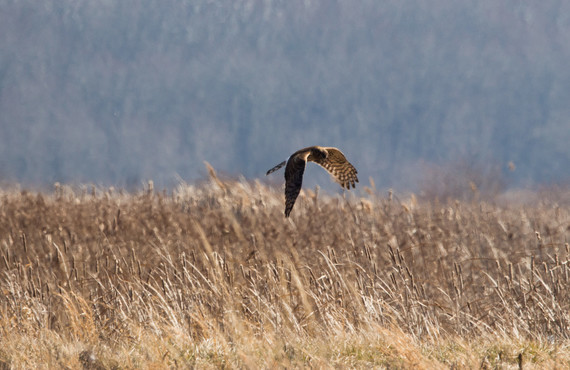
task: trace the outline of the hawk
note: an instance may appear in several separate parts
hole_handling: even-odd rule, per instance
[[[286,182],[285,191],[285,218],[289,216],[301,189],[304,170],[307,161],[315,162],[327,170],[342,187],[348,189],[355,188],[355,183],[358,183],[357,171],[353,165],[346,159],[344,155],[339,149],[332,147],[311,146],[297,151],[290,156],[288,160],[280,163],[268,171],[267,170],[266,176],[286,165],[285,172],[285,178]]]

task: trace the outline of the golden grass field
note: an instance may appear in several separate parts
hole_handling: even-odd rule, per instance
[[[50,192],[0,189],[0,369],[57,368],[120,369],[157,368],[513,368],[570,368],[570,298],[569,281],[570,197],[563,191],[529,201],[492,202],[486,201],[425,200],[377,192],[372,185],[342,196],[303,190],[289,220],[283,217],[283,189],[254,182],[218,179],[212,171],[210,179],[198,185],[182,184],[167,193],[148,188],[138,192],[58,185]]]

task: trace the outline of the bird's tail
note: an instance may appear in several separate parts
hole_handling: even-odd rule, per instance
[[[266,175],[268,175],[276,171],[282,167],[288,162],[286,161],[284,161],[267,171]]]

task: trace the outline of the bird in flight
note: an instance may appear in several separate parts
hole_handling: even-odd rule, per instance
[[[357,171],[354,166],[350,163],[339,149],[332,147],[311,146],[297,151],[290,156],[288,160],[280,163],[268,171],[267,170],[266,176],[286,165],[285,172],[285,178],[286,182],[285,191],[285,218],[289,216],[302,187],[303,174],[307,161],[315,162],[327,170],[342,187],[348,189],[355,188],[355,183],[358,183]]]

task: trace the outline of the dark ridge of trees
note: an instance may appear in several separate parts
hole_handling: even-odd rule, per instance
[[[103,2],[0,0],[0,180],[36,184],[71,181],[134,186],[151,177],[158,184],[172,184],[178,175],[189,181],[204,175],[203,159],[222,172],[256,177],[300,147],[317,144],[340,146],[357,167],[364,183],[370,175],[380,187],[418,188],[425,179],[425,169],[469,159],[484,173],[493,173],[509,186],[522,186],[565,181],[570,167],[570,68],[570,4],[562,1],[531,2],[486,0],[475,2],[398,0],[378,1],[189,1],[129,0]],[[512,161],[517,169],[509,172],[507,164]]]

